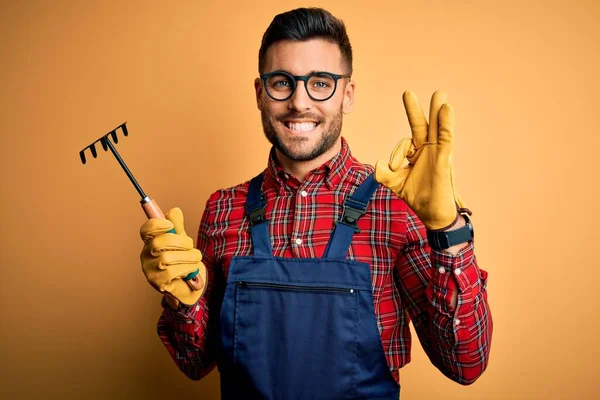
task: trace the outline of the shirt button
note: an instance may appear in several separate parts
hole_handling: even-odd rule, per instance
[[[198,312],[200,308],[199,304],[198,306],[197,304],[195,309],[197,313]]]
[[[297,245],[301,245],[302,243],[302,239],[298,238],[294,240],[296,241],[295,242]]]
[[[305,197],[309,194],[304,190],[302,190],[300,194],[301,194],[302,197]]]
[[[457,275],[457,276],[461,274],[461,270],[462,269],[458,268],[454,270],[455,275]]]
[[[438,271],[440,274],[444,274],[445,272],[445,268],[443,267],[439,267]]]
[[[456,318],[454,321],[454,325],[459,325],[461,323],[460,319]]]
[[[188,324],[192,324],[193,321],[191,320],[186,320],[187,325]]]

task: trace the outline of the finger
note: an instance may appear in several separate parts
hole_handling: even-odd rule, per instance
[[[428,125],[422,109],[419,104],[416,94],[408,89],[403,95],[403,100],[412,134],[412,139],[415,146],[418,147],[422,145],[427,139],[427,133]]]
[[[144,223],[140,229],[140,235],[143,241],[146,242],[151,239],[155,237],[163,234],[171,230],[174,226],[172,222],[166,219],[156,219],[152,218],[154,219],[149,219]]]
[[[378,160],[375,166],[375,180],[385,186],[389,187],[389,186],[393,180],[394,172],[389,168],[389,164],[382,160]]]
[[[168,284],[174,280],[182,278],[199,269],[203,282],[206,278],[205,266],[201,262],[166,265],[157,258],[148,263],[146,262],[144,271],[149,283],[158,290],[163,291]]]
[[[425,143],[420,147],[416,149],[413,147],[406,157],[409,162],[409,164],[414,165],[415,165],[420,155],[424,150],[427,146],[431,145],[432,144]]]
[[[205,270],[204,266],[200,266],[197,264],[191,267],[190,269],[190,265],[186,265],[172,266],[167,269],[168,273],[166,276],[168,280],[165,285],[175,280],[179,280],[180,278],[182,281],[184,277],[195,271],[199,269],[201,270]],[[197,289],[194,287],[189,287],[193,290],[197,290],[203,287],[202,279],[198,279]]]
[[[173,208],[167,213],[166,218],[173,223],[176,233],[180,235],[186,235],[184,227],[184,219],[183,214],[181,209],[177,207]]]
[[[410,172],[411,168],[404,168],[397,171],[392,171],[389,167],[388,163],[381,160],[376,163],[375,170],[375,180],[380,183],[396,193],[399,193],[403,187],[407,177]]]
[[[199,269],[197,264],[192,266],[188,265],[184,265],[172,266],[167,269],[168,273],[165,277],[169,280],[164,284],[168,284],[168,283],[178,279],[182,279],[186,276],[195,271]],[[194,287],[193,290],[197,290]],[[197,281],[200,282],[200,279]],[[203,267],[199,268],[202,269]]]
[[[170,269],[174,267],[178,267],[184,265],[196,265],[202,261],[202,255],[200,251],[196,249],[192,249],[185,251],[172,251],[164,252],[160,253],[157,257],[160,264],[160,269]],[[189,273],[195,271],[196,268],[188,267],[186,271]]]
[[[441,91],[436,91],[432,96],[430,105],[429,116],[429,123],[428,130],[427,141],[435,143],[437,141],[438,133],[438,116],[440,109],[443,104],[447,102],[447,97],[445,93]]]
[[[389,162],[389,166],[392,171],[396,171],[401,168],[408,154],[414,152],[414,147],[411,139],[407,138],[403,138],[396,146],[393,151]]]
[[[454,119],[454,112],[452,106],[448,104],[443,104],[439,112],[438,121],[439,127],[437,140],[440,154],[450,159],[452,154],[453,148]]]
[[[188,236],[178,235],[172,234],[166,233],[168,234],[161,235],[154,238],[146,243],[149,245],[151,253],[154,256],[161,252],[168,251],[185,251],[193,249],[194,247],[193,239]]]
[[[156,266],[151,266],[150,270],[145,271],[148,282],[155,288],[160,291],[164,291],[166,286],[174,279],[175,279],[179,276],[183,276],[196,269],[196,265],[180,265],[167,268],[156,260],[153,260],[152,264]]]

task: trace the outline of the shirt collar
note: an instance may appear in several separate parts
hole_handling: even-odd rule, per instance
[[[347,141],[342,136],[341,141],[341,150],[332,158],[317,168],[313,170],[307,175],[306,180],[316,183],[324,180],[329,190],[333,190],[348,173],[354,161]],[[294,187],[293,181],[296,181],[296,178],[286,173],[278,162],[276,157],[275,148],[272,146],[269,157],[266,176],[271,183],[278,189],[280,194],[286,193],[286,186]]]

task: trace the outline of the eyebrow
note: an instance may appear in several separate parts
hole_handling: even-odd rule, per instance
[[[286,70],[278,70],[276,71],[285,72],[293,76],[307,76],[311,74],[324,72],[328,72],[329,71],[321,70],[312,70],[307,73],[304,75],[295,75],[291,72]]]

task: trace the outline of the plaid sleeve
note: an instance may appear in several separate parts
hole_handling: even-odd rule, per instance
[[[431,250],[427,242],[425,228],[414,212],[407,207],[407,242],[396,263],[396,271],[398,286],[420,341],[426,353],[434,365],[445,375],[454,381],[464,385],[472,384],[486,369],[489,357],[493,324],[487,300],[487,272],[479,269],[474,253],[474,245],[472,241],[454,256],[446,252]],[[452,308],[452,294],[456,289],[458,293],[457,306]]]
[[[204,294],[195,305],[188,307],[180,306],[178,310],[172,310],[163,298],[163,312],[159,319],[157,327],[158,334],[162,342],[180,370],[191,379],[199,380],[210,372],[216,364],[216,354],[218,335],[219,304],[214,304],[213,299],[220,297],[214,293],[220,289],[220,281],[215,273],[216,267],[212,252],[213,247],[208,229],[211,225],[210,198],[206,205],[200,224],[197,243],[197,248],[203,253],[203,262],[207,269],[207,287]]]

